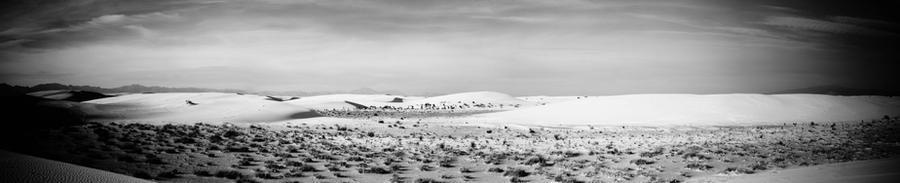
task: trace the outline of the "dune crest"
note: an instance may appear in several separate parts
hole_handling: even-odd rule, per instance
[[[314,117],[319,116],[313,111],[303,107],[276,101],[268,100],[263,96],[234,94],[230,93],[160,93],[158,94],[133,94],[88,101],[84,103],[93,104],[100,104],[114,107],[106,107],[100,110],[106,113],[118,114],[117,120],[158,122],[187,123],[203,122],[210,123],[237,122],[260,122],[279,121],[291,119]]]

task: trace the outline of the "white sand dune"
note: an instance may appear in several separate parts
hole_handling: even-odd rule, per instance
[[[858,183],[893,183],[900,179],[900,158],[892,158],[892,159],[860,161],[852,162],[830,164],[766,172],[757,174],[738,176],[716,176],[700,177],[686,181],[699,183],[712,182],[735,183],[758,183],[760,182],[771,183],[847,183],[851,182]]]
[[[771,95],[749,94],[692,95],[688,94],[642,94],[638,95],[604,96],[556,103],[510,111],[478,115],[475,119],[486,122],[549,126],[560,125],[731,125],[754,124],[780,124],[784,122],[828,122],[865,120],[879,118],[885,115],[900,115],[900,99],[896,98],[875,96],[837,96],[806,94]]]
[[[319,116],[313,111],[299,106],[281,102],[267,100],[265,96],[249,95],[241,95],[230,93],[160,93],[156,94],[133,94],[87,101],[84,103],[91,104],[99,104],[100,110],[107,114],[117,114],[116,120],[170,123],[188,123],[203,122],[212,123],[235,122],[261,122],[276,121]],[[187,104],[188,100],[196,105]]]
[[[153,182],[120,174],[56,161],[0,150],[0,182],[59,182],[76,183],[99,182],[138,183]]]

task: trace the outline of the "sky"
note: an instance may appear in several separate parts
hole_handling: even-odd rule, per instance
[[[900,4],[891,1],[835,2],[811,0],[766,0],[748,1],[726,0],[328,0],[15,0],[4,2],[0,11],[0,82],[22,85],[57,83],[111,87],[133,84],[185,87],[223,88],[262,91],[327,91],[350,90],[363,87],[414,94],[478,91],[495,91],[518,95],[608,95],[642,93],[759,93],[827,85],[890,90],[900,89],[900,81],[888,80],[899,67],[896,48],[900,42],[900,23],[890,12],[900,9]]]

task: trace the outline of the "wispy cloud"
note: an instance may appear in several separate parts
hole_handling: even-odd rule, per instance
[[[826,33],[843,34],[855,34],[879,36],[893,36],[897,34],[868,27],[862,24],[867,24],[873,22],[879,22],[877,21],[868,21],[864,19],[860,19],[847,17],[834,17],[833,20],[817,19],[798,17],[769,17],[762,23],[764,24],[790,30],[805,31],[813,31]]]

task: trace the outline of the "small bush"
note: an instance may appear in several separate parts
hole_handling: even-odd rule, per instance
[[[382,167],[370,167],[368,168],[360,169],[360,173],[366,173],[383,174],[389,174],[393,172],[390,169]]]
[[[180,172],[176,170],[172,170],[170,171],[163,172],[157,175],[159,176],[157,177],[169,179],[176,178],[180,177]]]
[[[505,171],[502,169],[497,167],[493,167],[489,169],[488,168],[488,172],[498,173],[502,173]]]
[[[154,177],[150,174],[148,172],[142,171],[140,171],[133,174],[131,175],[137,178],[146,179],[154,179]]]
[[[296,170],[302,172],[318,172],[319,170],[314,167],[314,166],[306,164],[300,166],[294,170]]]
[[[415,180],[414,183],[441,183],[443,182],[430,178],[419,178]]]
[[[713,168],[713,166],[704,164],[691,163],[691,164],[686,165],[686,168],[691,169],[704,171],[702,170],[708,170]]]
[[[454,158],[444,158],[446,159],[442,159],[439,163],[440,166],[446,168],[450,168],[455,167],[456,159]]]
[[[418,169],[421,171],[434,171],[435,169],[435,167],[428,165],[423,165]]]
[[[198,176],[205,177],[213,176],[214,175],[210,172],[206,170],[196,170],[195,172],[194,170],[194,175]]]
[[[232,170],[220,170],[222,171],[218,171],[215,175],[217,177],[232,179],[237,179],[246,177],[247,176],[238,171]]]
[[[510,182],[513,183],[525,183],[530,181],[523,179],[519,177],[512,177],[511,179],[510,177]]]
[[[526,171],[522,169],[511,169],[507,171],[502,175],[506,176],[517,177],[525,177],[530,175],[531,173]]]
[[[650,165],[655,163],[654,161],[642,159],[638,159],[636,160],[629,161],[633,164],[638,165]]]
[[[460,172],[463,173],[473,173],[478,171],[473,170],[475,169],[467,168],[460,168]]]

